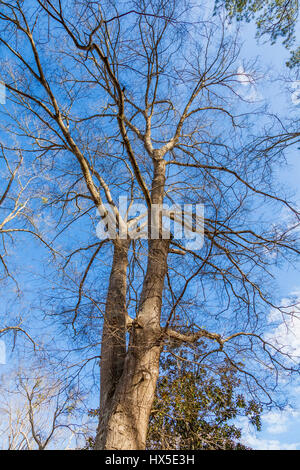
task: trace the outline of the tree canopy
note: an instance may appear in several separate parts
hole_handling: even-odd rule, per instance
[[[220,5],[224,5],[228,13],[231,18],[235,17],[239,21],[248,21],[255,19],[257,27],[257,33],[258,37],[267,36],[274,45],[278,37],[282,39],[285,46],[289,49],[296,43],[296,32],[297,22],[299,18],[299,4],[298,0],[269,0],[265,1],[257,0],[216,0],[216,8]],[[300,65],[300,46],[291,51],[291,56],[286,65],[291,68]]]
[[[171,354],[167,354],[162,364],[162,371],[158,382],[157,389],[150,420],[147,445],[149,449],[161,449],[228,450],[246,450],[247,446],[239,441],[243,436],[239,427],[234,423],[234,419],[241,416],[247,416],[250,422],[257,430],[261,429],[260,415],[262,411],[261,406],[253,400],[247,401],[239,387],[241,383],[237,376],[237,371],[229,363],[217,368],[212,373],[204,367],[188,361],[181,361]],[[181,357],[186,356],[180,352]]]
[[[1,108],[1,146],[7,179],[1,182],[4,220],[11,212],[15,215],[1,226],[1,267],[10,283],[6,259],[19,261],[18,276],[25,300],[19,292],[3,290],[6,311],[2,311],[0,335],[21,327],[38,352],[66,372],[66,381],[88,388],[93,399],[100,394],[99,422],[95,442],[95,449],[145,449],[149,419],[159,382],[158,396],[164,390],[167,374],[160,375],[161,352],[182,345],[191,352],[177,359],[183,363],[192,360],[199,365],[195,369],[182,365],[183,377],[170,364],[169,375],[172,391],[167,409],[171,409],[180,387],[193,389],[202,407],[212,389],[211,405],[218,409],[214,419],[193,417],[198,435],[203,427],[221,433],[220,440],[233,443],[239,432],[227,422],[240,409],[254,417],[259,405],[272,406],[281,377],[292,378],[300,373],[298,353],[276,336],[276,327],[298,319],[297,297],[291,295],[283,304],[276,288],[275,269],[292,266],[299,256],[299,210],[290,188],[281,184],[278,175],[286,163],[287,152],[299,144],[299,118],[272,109],[259,93],[268,81],[256,59],[243,59],[238,28],[229,29],[225,16],[218,13],[207,18],[201,5],[189,0],[88,1],[76,0],[0,0],[1,79],[6,89],[6,103]],[[250,14],[256,3],[242,3],[238,10],[228,10],[240,17]],[[230,412],[217,401],[221,387],[226,391]],[[26,312],[26,318],[11,322],[16,312]],[[30,181],[25,207],[22,198],[28,177]],[[248,397],[243,402],[238,389],[244,386]],[[277,10],[270,9],[269,22],[275,18]],[[179,420],[166,425],[179,428]],[[16,245],[21,232],[23,245]]]

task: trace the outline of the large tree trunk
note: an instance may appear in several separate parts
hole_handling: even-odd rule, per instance
[[[117,240],[114,244],[114,252],[110,277],[108,290],[103,328],[101,348],[100,391],[100,410],[99,433],[102,435],[106,428],[116,387],[123,372],[126,353],[126,320],[127,316],[126,305],[126,283],[128,259],[128,250],[129,244],[127,240]]]
[[[101,399],[100,418],[95,447],[96,449],[129,450],[145,449],[148,423],[155,392],[159,369],[159,361],[161,349],[161,333],[160,320],[164,282],[167,269],[167,259],[169,247],[169,240],[150,240],[148,242],[148,257],[147,270],[143,285],[137,317],[131,326],[130,339],[125,359],[123,359],[123,371],[116,384],[115,380],[110,384],[102,379],[104,375],[107,379],[114,375],[114,359],[120,367],[122,362],[117,360],[116,355],[108,354],[112,361],[109,362],[103,352],[110,348],[106,343],[113,343],[112,337],[107,335],[104,328],[102,349],[101,368],[110,367],[111,373],[107,370],[101,372]],[[165,169],[164,162],[156,162],[152,188],[152,202],[157,204],[162,203],[164,183],[165,179],[164,173]],[[112,310],[121,308],[120,304],[116,303]],[[107,298],[112,298],[116,294],[109,293]],[[114,288],[114,283],[110,281],[110,288]],[[122,282],[122,294],[125,289]],[[113,266],[111,277],[115,271]],[[122,276],[125,276],[123,268]]]

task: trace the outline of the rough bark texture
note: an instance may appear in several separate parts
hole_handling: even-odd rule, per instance
[[[114,253],[106,302],[106,306],[102,337],[101,358],[101,366],[100,411],[101,421],[100,419],[99,429],[105,429],[109,415],[108,413],[112,405],[112,401],[117,384],[121,376],[123,371],[126,352],[126,319],[127,315],[126,308],[126,280],[128,260],[128,247],[129,243],[126,241],[117,241],[114,246]]]
[[[160,341],[161,337],[160,319],[164,281],[167,269],[167,260],[169,245],[169,240],[148,240],[148,262],[137,317],[131,327],[129,344],[125,355],[125,342],[121,345],[118,353],[113,351],[116,337],[111,337],[111,318],[119,318],[124,328],[125,320],[121,320],[121,314],[125,319],[126,263],[122,256],[122,270],[114,264],[120,262],[120,258],[115,253],[107,301],[108,302],[103,337],[101,367],[101,398],[100,419],[95,448],[100,449],[132,450],[145,448],[146,439],[149,417],[154,397],[159,370],[159,360],[161,349]],[[151,197],[154,204],[162,203],[165,178],[165,166],[163,161],[156,161],[154,167],[154,174]]]

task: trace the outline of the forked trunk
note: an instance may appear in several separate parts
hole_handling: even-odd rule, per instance
[[[115,244],[115,250],[107,300],[106,313],[103,331],[101,358],[101,397],[99,425],[95,445],[96,450],[108,449],[113,450],[134,450],[145,449],[149,417],[154,398],[159,371],[159,361],[161,349],[161,333],[160,320],[164,282],[167,269],[167,259],[169,247],[169,240],[155,239],[148,241],[148,257],[147,270],[143,285],[137,317],[130,328],[130,339],[126,353],[126,335],[125,324],[127,315],[125,302],[126,292],[126,276],[128,243]],[[164,183],[164,163],[157,162],[155,169],[152,190],[152,202],[156,204],[162,203]]]
[[[168,240],[153,240],[148,243],[153,247],[150,251],[152,259],[149,263],[144,285],[138,317],[131,327],[130,341],[127,352],[122,375],[114,391],[114,395],[110,400],[106,400],[101,407],[100,423],[96,443],[96,449],[111,449],[126,450],[145,449],[147,431],[149,418],[154,397],[159,370],[159,360],[161,348],[161,331],[159,322],[160,316],[163,286],[166,269],[166,264],[168,249]]]

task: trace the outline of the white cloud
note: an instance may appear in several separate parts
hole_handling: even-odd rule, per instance
[[[240,65],[237,70],[237,79],[241,86],[244,87],[244,92],[240,95],[246,100],[252,103],[258,101],[262,99],[262,96],[255,85],[255,81],[252,75],[251,74],[246,72],[243,66],[244,65]]]
[[[290,442],[292,443],[283,442],[278,439],[274,439],[270,438],[262,437],[256,434],[252,427],[250,429],[249,423],[247,418],[240,418],[238,424],[242,429],[242,440],[243,444],[255,450],[300,450],[300,442]],[[274,415],[272,418],[270,416],[270,420],[274,419]],[[270,415],[276,413],[267,413]]]
[[[278,441],[280,440],[266,439],[260,439],[253,435],[252,435],[248,437],[247,445],[251,448],[257,450],[299,450],[300,442],[292,443],[285,443]]]
[[[299,411],[291,409],[292,408],[288,407],[283,410],[272,411],[262,416],[263,424],[266,424],[266,431],[271,434],[279,434],[287,432],[289,428],[289,426],[293,424],[293,420],[299,417],[300,413]]]
[[[248,86],[254,83],[253,77],[248,73],[245,72],[243,65],[241,65],[238,67],[237,74],[238,74],[237,78],[240,84],[244,86]]]
[[[261,94],[257,89],[256,87],[252,86],[251,87],[250,91],[246,96],[245,94],[244,99],[248,101],[249,102],[253,103],[258,101],[262,99],[262,95]]]
[[[291,355],[295,358],[300,358],[300,291],[291,293],[291,298],[286,298],[282,299],[281,304],[284,312],[283,314],[276,309],[272,309],[268,319],[269,323],[275,323],[276,325],[270,332],[265,335],[265,339],[275,346],[281,349],[282,353],[287,353]],[[295,300],[291,301],[293,297]]]
[[[298,80],[294,82],[293,81],[292,88],[296,90],[293,92],[291,96],[292,102],[296,106],[300,104],[300,81]]]
[[[283,410],[273,410],[262,415],[262,424],[263,432],[260,438],[260,433],[256,433],[253,427],[250,427],[247,418],[241,418],[238,423],[242,430],[243,443],[251,448],[258,450],[300,450],[300,441],[293,442],[293,429],[298,425],[300,416],[300,410],[294,409],[290,406],[286,406]],[[268,318],[268,322],[270,326],[269,332],[265,335],[265,339],[283,352],[291,355],[293,359],[299,362],[300,356],[300,289],[291,293],[290,297],[283,298],[280,303],[282,312],[276,309],[271,309]],[[298,381],[290,391],[297,395],[300,389]],[[291,442],[287,442],[287,435]],[[275,434],[276,438],[272,438]],[[282,440],[279,436],[282,435]]]

